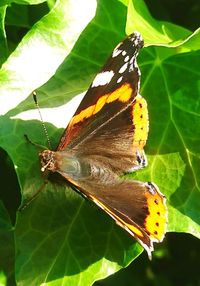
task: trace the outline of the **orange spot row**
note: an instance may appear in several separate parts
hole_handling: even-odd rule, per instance
[[[147,203],[149,212],[149,214],[146,219],[145,224],[146,229],[150,232],[150,237],[155,239],[161,242],[165,233],[165,228],[167,221],[166,212],[167,212],[165,203],[164,198],[161,194],[157,193],[153,195],[147,192],[145,195],[147,199]]]
[[[132,120],[135,127],[134,138],[133,143],[134,141],[134,146],[136,146],[140,148],[141,150],[145,146],[148,135],[149,127],[149,123],[147,105],[146,100],[139,95],[137,95],[133,106],[132,115],[133,119]]]

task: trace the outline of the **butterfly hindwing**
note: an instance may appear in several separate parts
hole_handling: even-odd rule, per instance
[[[102,209],[122,227],[138,240],[147,251],[150,258],[151,258],[151,251],[153,251],[153,242],[160,242],[163,240],[166,229],[167,217],[166,199],[160,192],[158,188],[155,184],[148,182],[145,183],[138,181],[127,179],[120,179],[107,163],[105,157],[100,160],[90,159],[91,162],[87,164],[88,160],[83,158],[78,160],[84,168],[84,172],[87,173],[87,166],[91,167],[86,178],[80,175],[81,173],[71,176],[65,172],[65,168],[60,168],[59,170],[60,174],[78,188],[84,196],[93,201],[96,205]],[[63,167],[65,164],[66,157],[64,158]],[[99,172],[91,171],[97,169],[100,171]]]
[[[153,250],[153,242],[161,242],[163,239],[166,231],[167,215],[167,211],[165,202],[166,200],[164,196],[160,192],[158,188],[155,184],[136,181],[130,181],[126,180],[117,184],[109,189],[109,186],[105,193],[100,190],[104,195],[100,199],[95,195],[94,197],[90,195],[92,200],[115,220],[118,225],[119,225],[137,239],[147,252],[150,259],[151,259],[151,253]]]

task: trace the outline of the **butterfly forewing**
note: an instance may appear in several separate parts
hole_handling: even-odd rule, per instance
[[[140,78],[140,72],[136,62],[136,57],[140,49],[143,45],[143,41],[139,33],[134,33],[116,47],[99,74],[95,78],[78,108],[66,129],[57,148],[59,150],[64,150],[67,146],[73,148],[98,128],[103,125],[134,101],[135,98],[138,93]]]

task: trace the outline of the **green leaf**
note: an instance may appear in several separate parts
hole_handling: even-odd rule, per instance
[[[15,253],[14,252],[14,233],[13,228],[11,224],[9,216],[2,202],[0,200],[0,284],[1,286],[5,285],[9,285],[5,282],[11,283],[13,282],[14,262]]]
[[[6,284],[6,278],[3,272],[0,272],[0,286],[5,286]]]
[[[189,51],[196,51],[200,49],[200,28],[199,28],[190,36],[189,36],[187,40],[183,43],[182,48],[186,49],[187,53]]]
[[[8,231],[12,229],[12,226],[11,225],[9,216],[2,202],[0,200],[0,229],[6,231]]]
[[[138,1],[136,0],[129,1],[126,30],[129,35],[133,30],[140,31],[145,41],[145,46],[151,45],[174,46],[181,45],[184,39],[190,35],[190,31],[184,28],[171,23],[160,21],[155,20],[150,14],[143,0]]]
[[[34,25],[0,71],[0,104],[1,114],[6,114],[0,118],[0,144],[13,160],[24,198],[30,198],[45,183],[40,174],[40,167],[38,157],[38,149],[27,142],[24,137],[26,133],[34,143],[46,145],[40,121],[36,120],[35,114],[30,110],[33,106],[32,99],[25,99],[32,90],[52,77],[50,81],[39,89],[38,96],[40,105],[48,108],[40,111],[47,116],[47,128],[52,144],[55,148],[63,131],[53,126],[66,127],[68,113],[72,110],[63,105],[75,95],[85,90],[115,45],[124,38],[128,11],[125,1],[101,0],[98,4],[96,15],[80,35],[81,30],[91,19],[91,15],[81,23],[77,32],[73,19],[75,16],[75,24],[80,17],[76,13],[72,15],[67,2],[60,2],[42,19]],[[199,125],[199,31],[190,34],[182,28],[168,25],[172,37],[169,33],[162,35],[159,23],[155,22],[149,17],[145,6],[140,6],[140,13],[137,4],[133,2],[137,23],[141,23],[140,29],[148,45],[159,44],[167,47],[154,46],[143,48],[138,59],[142,74],[141,80],[141,93],[148,103],[150,118],[150,128],[149,139],[146,147],[149,163],[149,167],[133,176],[141,180],[155,182],[166,196],[169,210],[169,218],[168,231],[187,232],[199,237],[199,210],[200,206],[199,189]],[[16,256],[16,277],[19,285],[90,285],[95,281],[103,278],[126,266],[141,253],[142,249],[132,238],[112,222],[106,215],[68,188],[49,183],[37,198],[22,212],[18,214],[15,232]],[[152,40],[147,38],[143,22],[152,27]],[[44,46],[44,60],[39,54],[42,46]],[[29,62],[29,57],[36,58],[37,62]],[[65,57],[63,64],[56,70]],[[161,39],[156,42],[161,34]]]
[[[200,134],[198,126],[200,126],[199,112],[200,112],[198,104],[199,99],[199,59],[200,51],[174,55],[160,61],[160,54],[165,52],[165,48],[159,47],[155,48],[151,47],[147,51],[148,62],[142,64],[143,84],[141,93],[148,100],[150,113],[151,127],[147,152],[154,155],[153,165],[156,169],[157,162],[161,154],[173,154],[178,152],[180,157],[179,166],[171,160],[168,163],[163,157],[163,163],[167,171],[162,173],[163,177],[159,179],[158,173],[154,181],[163,188],[163,192],[167,195],[169,206],[169,222],[168,229],[171,231],[184,231],[199,237],[200,232],[198,212],[200,195],[198,170]],[[157,168],[158,172],[161,170],[160,163]],[[174,184],[168,185],[171,179]],[[182,179],[177,177],[183,175]],[[151,172],[155,172],[153,167]],[[168,181],[163,179],[168,177]],[[165,188],[168,189],[164,192]],[[183,165],[185,170],[183,171]]]
[[[0,6],[6,5],[10,5],[11,3],[22,4],[22,5],[25,4],[36,4],[34,5],[39,4],[45,2],[45,0],[1,0]]]
[[[8,52],[7,47],[6,37],[4,23],[5,19],[6,9],[8,7],[4,6],[4,7],[0,7],[0,67],[3,62],[4,62],[7,57]]]
[[[85,91],[93,79],[95,75],[100,69],[111,52],[114,46],[125,37],[125,28],[127,11],[127,7],[123,6],[120,2],[113,0],[108,2],[104,1],[99,1],[97,8],[96,15],[84,30],[70,53],[51,79],[37,90],[38,98],[40,98],[40,105],[50,107],[60,106],[65,102],[67,102],[75,96]],[[15,109],[13,115],[22,110],[26,110],[32,108],[32,99],[29,98]],[[111,14],[107,13],[109,10],[114,12]],[[78,78],[78,85],[77,82],[77,76]],[[117,26],[117,32],[115,29]]]
[[[0,72],[0,92],[1,96],[0,100],[1,110],[0,114],[4,114],[24,100],[34,89],[42,84],[50,78],[54,73],[63,60],[71,50],[80,33],[88,22],[89,22],[94,13],[95,7],[93,0],[87,0],[87,4],[91,4],[91,10],[89,11],[85,8],[86,2],[78,1],[74,2],[73,0],[70,1],[60,0],[51,11],[38,22],[33,27],[26,35],[15,51],[10,56],[3,66]],[[82,9],[86,14],[80,20],[80,15],[77,8]],[[19,83],[23,81],[23,86]]]
[[[44,15],[48,13],[48,8],[47,6],[44,2],[43,4],[37,5],[23,5],[13,4],[9,7],[8,7],[6,15],[6,25],[9,26],[21,28],[31,28],[34,23],[38,21]],[[19,40],[19,36],[18,34],[18,38]]]

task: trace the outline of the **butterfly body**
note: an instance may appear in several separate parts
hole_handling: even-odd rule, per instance
[[[147,162],[144,149],[147,139],[149,127],[147,104],[144,98],[139,94],[140,72],[136,62],[136,58],[139,50],[144,45],[140,33],[134,33],[128,37],[116,47],[101,72],[97,75],[63,134],[56,151],[46,150],[40,153],[42,171],[57,172],[80,191],[83,195],[92,201],[102,209],[122,227],[138,240],[147,251],[150,258],[153,247],[153,242],[160,242],[164,238],[167,221],[167,210],[164,196],[155,184],[148,182],[146,183],[125,178],[124,174],[138,170],[146,166]]]

